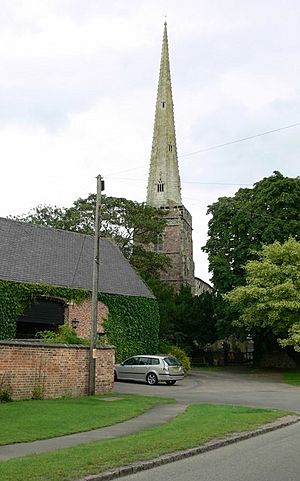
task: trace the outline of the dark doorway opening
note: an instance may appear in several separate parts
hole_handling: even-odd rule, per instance
[[[16,334],[16,339],[30,339],[34,338],[37,332],[47,330],[57,331],[58,327],[64,323],[65,315],[65,308],[66,304],[63,300],[44,298],[35,298],[33,302],[26,309],[22,316],[17,319]]]

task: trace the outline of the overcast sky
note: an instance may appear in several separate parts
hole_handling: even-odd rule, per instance
[[[145,202],[164,20],[167,16],[174,107],[183,203],[193,216],[195,274],[208,282],[210,277],[206,257],[201,251],[207,237],[207,206],[223,195],[234,195],[238,188],[248,186],[277,170],[288,177],[299,176],[300,125],[219,148],[212,147],[300,122],[300,1],[294,0],[102,0],[0,0],[0,144],[1,166],[0,216],[21,214],[40,204],[70,206],[78,197],[85,197],[96,189],[96,177],[99,173],[106,179],[106,194]]]

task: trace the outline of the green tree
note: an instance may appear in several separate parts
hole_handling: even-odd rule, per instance
[[[285,339],[279,339],[279,344],[283,347],[293,346],[293,347],[296,352],[300,352],[300,322],[296,323],[294,323],[290,329],[288,331],[288,337]]]
[[[220,337],[228,336],[233,333],[238,336],[243,337],[245,333],[240,329],[232,326],[232,321],[237,315],[237,308],[225,300],[222,295],[236,287],[245,284],[245,264],[250,260],[258,259],[258,253],[264,244],[271,244],[276,241],[283,242],[287,240],[290,235],[299,240],[300,232],[300,177],[294,178],[284,177],[280,172],[275,172],[272,176],[263,179],[255,184],[253,188],[240,188],[233,197],[223,197],[208,207],[208,214],[212,215],[209,222],[208,237],[207,242],[203,249],[208,255],[209,269],[212,274],[212,281],[216,291],[215,309],[217,321],[217,327]]]
[[[214,310],[214,295],[209,293],[204,293],[199,296],[193,296],[189,287],[183,285],[179,292],[175,293],[173,289],[162,282],[158,280],[152,280],[149,284],[156,297],[159,306],[160,318],[160,326],[159,337],[161,342],[167,344],[176,345],[183,349],[190,355],[196,350],[201,349],[205,344],[215,341],[217,337],[216,332]]]
[[[285,177],[279,172],[275,171],[273,175],[256,183],[252,189],[246,188],[239,189],[233,197],[224,197],[208,207],[208,212],[211,216],[208,232],[208,240],[203,249],[208,255],[209,263],[209,268],[212,273],[212,281],[217,292],[224,293],[245,282],[245,275],[244,266],[248,260],[255,259],[262,246],[276,241],[283,242],[291,236],[298,240],[300,236],[300,177],[294,178]]]
[[[160,272],[166,270],[170,263],[169,258],[164,254],[150,250],[149,246],[156,243],[157,237],[163,230],[166,224],[164,210],[154,208],[145,204],[121,198],[110,197],[103,195],[102,199],[101,214],[101,236],[112,238],[125,256],[144,278],[158,277]],[[95,204],[96,200],[95,194],[90,194],[86,199],[78,198],[70,208],[51,206],[38,206],[26,214],[14,218],[18,220],[91,235],[94,233]]]
[[[239,319],[235,322],[251,331],[262,328],[272,332],[276,337],[288,336],[288,338],[281,341],[281,345],[293,345],[300,350],[299,340],[300,314],[300,242],[290,237],[287,241],[281,244],[277,242],[263,247],[258,259],[247,262],[245,266],[246,278],[246,285],[237,287],[223,296],[240,312]]]

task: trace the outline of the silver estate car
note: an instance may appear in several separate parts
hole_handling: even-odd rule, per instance
[[[184,377],[184,370],[182,365],[175,357],[167,355],[136,355],[125,360],[120,364],[115,365],[115,370],[114,372],[115,380],[123,380],[144,381],[151,385],[155,385],[159,382],[165,382],[170,385],[175,384],[177,380],[182,380]]]

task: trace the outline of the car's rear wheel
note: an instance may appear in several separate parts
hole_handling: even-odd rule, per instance
[[[154,385],[158,383],[158,379],[155,373],[149,373],[146,378],[147,383],[150,385]]]
[[[167,383],[165,384],[170,385],[174,385],[176,382],[176,380],[169,380],[165,382]]]

